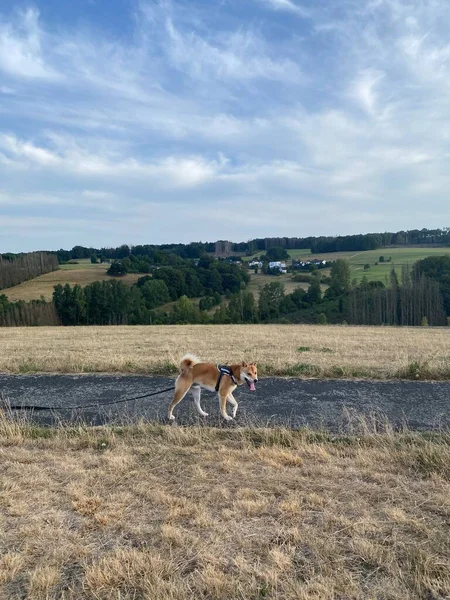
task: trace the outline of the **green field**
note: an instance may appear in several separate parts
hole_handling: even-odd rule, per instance
[[[78,259],[75,261],[60,265],[60,270],[68,271],[69,270],[75,270],[92,268],[93,269],[100,269],[107,270],[111,266],[107,263],[95,263],[97,264],[91,263],[91,259]]]
[[[310,251],[305,249],[291,250],[288,252],[291,259],[304,259],[308,257],[333,261],[340,259],[345,259],[349,261],[351,267],[352,279],[361,280],[364,275],[370,281],[381,281],[385,283],[389,278],[390,271],[393,267],[400,278],[403,264],[413,265],[417,261],[425,258],[429,256],[435,256],[450,255],[450,247],[429,248],[411,247],[402,247],[400,248],[381,248],[376,250],[357,252],[343,252],[316,254],[312,255]],[[390,262],[378,263],[380,256],[384,256],[386,261],[390,259]],[[364,271],[364,264],[370,264],[369,270]],[[256,282],[252,275],[252,285],[255,286]],[[260,256],[265,252],[259,252],[253,256]],[[286,279],[283,283],[287,283],[290,280],[287,274]],[[329,270],[325,269],[321,273],[328,274]],[[245,261],[250,260],[254,257],[245,257]],[[289,266],[289,259],[287,263]]]

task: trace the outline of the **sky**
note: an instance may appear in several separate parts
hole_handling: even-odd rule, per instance
[[[0,1],[0,252],[68,248],[78,244],[93,247],[228,239],[238,241],[267,236],[341,235],[450,225],[450,1],[442,0],[94,0]]]

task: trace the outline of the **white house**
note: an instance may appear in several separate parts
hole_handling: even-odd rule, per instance
[[[280,261],[272,261],[274,262],[269,262],[269,269],[273,270],[277,270],[281,272],[282,273],[287,273],[287,271],[286,264]]]

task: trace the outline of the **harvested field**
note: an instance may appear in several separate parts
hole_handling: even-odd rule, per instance
[[[56,285],[60,284],[64,285],[68,283],[72,285],[78,284],[82,286],[98,281],[116,279],[106,274],[109,265],[102,264],[94,265],[67,265],[75,267],[72,269],[65,268],[45,274],[20,284],[14,287],[1,290],[0,294],[5,294],[10,301],[22,300],[27,301],[43,298],[48,301],[52,299],[53,292]],[[119,280],[130,285],[136,282],[138,278],[143,276],[138,274],[129,274]]]
[[[331,437],[304,431],[241,429],[233,430],[189,429],[141,425],[134,428],[44,429],[0,419],[0,597],[7,598],[86,600],[131,600],[242,599],[391,600],[442,599],[450,596],[450,567],[448,551],[450,504],[450,441],[447,435],[372,434],[362,431],[359,437]]]
[[[189,351],[195,353],[204,360],[225,363],[246,359],[257,360],[262,375],[376,378],[450,379],[450,330],[446,328],[411,328],[293,325],[182,325],[178,326],[144,326],[5,328],[0,329],[0,371],[9,373],[50,372],[76,373],[85,372],[118,372],[156,374],[175,374],[182,354]]]

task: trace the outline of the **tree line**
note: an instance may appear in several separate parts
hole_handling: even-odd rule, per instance
[[[310,249],[314,253],[323,253],[341,251],[362,251],[391,246],[420,245],[450,246],[450,226],[436,229],[420,229],[392,232],[383,232],[342,236],[275,237],[256,238],[245,242],[195,242],[187,244],[138,245],[130,246],[125,244],[115,248],[100,248],[76,246],[69,250],[61,249],[55,252],[60,263],[71,260],[88,259],[95,254],[99,259],[110,260],[120,260],[133,257],[148,257],[150,264],[172,264],[163,262],[174,259],[167,256],[172,255],[185,259],[197,259],[206,253],[215,253],[220,248],[226,248],[230,252],[251,255],[261,251],[266,251],[272,247],[279,247],[287,250],[294,249]]]
[[[9,301],[3,293],[0,297],[0,327],[35,326],[46,326],[60,325],[60,320],[58,317],[54,303],[43,300],[34,300],[30,302],[21,301],[13,302]]]
[[[369,282],[365,276],[359,283],[351,280],[350,264],[344,260],[335,260],[326,279],[327,288],[324,292],[324,278],[319,271],[312,271],[308,278],[308,289],[298,288],[288,295],[279,280],[267,283],[256,298],[248,289],[249,275],[244,266],[232,262],[216,260],[207,254],[197,261],[186,260],[176,267],[165,266],[154,269],[152,275],[144,275],[132,286],[126,285],[119,278],[90,284],[83,288],[78,285],[55,286],[53,302],[35,301],[30,303],[9,301],[4,295],[0,297],[0,325],[41,325],[45,324],[84,325],[201,323],[337,323],[385,325],[444,325],[450,314],[450,256],[433,256],[417,262],[412,268],[403,267],[400,279],[393,269],[386,285],[381,281]]]
[[[44,252],[34,252],[20,255],[6,254],[0,255],[0,289],[3,289],[15,286],[23,282],[41,275],[59,269],[58,260],[55,254]]]

